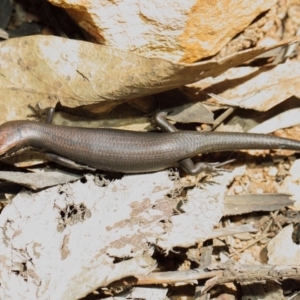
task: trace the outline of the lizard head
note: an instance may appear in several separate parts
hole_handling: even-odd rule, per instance
[[[22,132],[22,123],[19,121],[10,121],[12,122],[7,122],[2,124],[0,127],[0,156],[2,156],[6,154],[11,151],[20,149],[23,146],[24,142],[24,138]]]

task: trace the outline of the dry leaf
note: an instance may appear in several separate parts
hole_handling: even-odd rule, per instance
[[[207,123],[213,123],[214,121],[214,116],[212,112],[205,106],[201,103],[200,102],[196,103],[190,103],[172,108],[168,114],[168,119],[171,120],[178,122],[185,123],[200,122]]]
[[[229,70],[216,78],[211,78],[205,79],[191,85],[189,86],[193,89],[193,93],[195,93],[195,88],[202,92],[202,96],[197,98],[200,100],[206,100],[207,96],[203,96],[203,89],[218,96],[214,97],[214,102],[223,105],[235,106],[248,109],[254,109],[260,111],[266,111],[282,102],[292,96],[299,94],[300,76],[300,63],[296,62],[288,61],[274,67],[240,67]]]
[[[69,174],[62,173],[58,172],[48,172],[32,173],[18,172],[0,171],[0,179],[3,180],[16,183],[24,186],[34,190],[40,189],[70,182],[72,182],[79,179],[81,176],[74,174],[69,173]]]
[[[291,224],[281,230],[270,242],[267,247],[268,251],[268,256],[269,258],[268,263],[272,265],[291,265],[298,264],[300,257],[300,245],[295,244],[292,239],[293,228],[293,224]]]
[[[248,194],[246,195],[228,195],[225,197],[224,204],[225,208],[224,213],[225,216],[236,215],[258,211],[275,211],[287,206],[291,205],[295,202],[289,198],[290,196],[286,194]]]
[[[131,290],[126,293],[126,295],[125,296],[123,292],[119,300],[131,300],[135,299],[148,300],[167,300],[166,296],[168,291],[168,288],[161,287],[157,286],[157,287],[153,286],[151,287],[135,287]],[[106,298],[106,300],[118,300],[118,296],[113,296],[115,297]]]
[[[280,113],[273,117],[261,123],[254,127],[250,130],[247,132],[254,133],[263,133],[265,134],[274,132],[280,129],[296,126],[296,125],[300,124],[299,116],[300,114],[300,108],[293,108]]]
[[[300,210],[300,191],[299,178],[299,174],[300,160],[298,159],[297,159],[292,162],[292,165],[290,169],[290,176],[285,177],[283,182],[281,182],[281,186],[282,192],[292,195],[291,199],[295,200],[295,202],[293,206],[295,211],[296,210]]]
[[[210,236],[211,239],[216,238],[222,237],[230,235],[238,235],[251,232],[256,232],[257,230],[258,229],[254,228],[252,224],[244,224],[242,225],[233,225],[213,230]],[[226,210],[226,205],[224,202],[225,206],[225,212]]]

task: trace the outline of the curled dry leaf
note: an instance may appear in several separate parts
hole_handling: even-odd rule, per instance
[[[277,105],[290,97],[294,95],[299,96],[300,74],[300,63],[288,61],[287,62],[279,65],[270,67],[241,67],[232,69],[213,79],[211,78],[205,79],[191,85],[189,86],[193,89],[193,93],[195,93],[195,89],[200,91],[206,88],[211,93],[217,94],[213,101],[223,105],[227,105],[239,107],[247,109],[252,109],[260,111],[266,111]],[[207,100],[207,95],[200,94],[198,100]]]
[[[212,76],[216,76],[231,68],[251,59],[271,49],[292,43],[297,42],[300,38],[295,38],[270,47],[261,47],[237,53],[218,61],[212,60],[193,64],[175,63],[159,58],[148,58],[99,45],[81,41],[69,40],[57,37],[43,36],[33,36],[8,40],[0,43],[0,94],[5,95],[0,105],[2,121],[24,118],[30,113],[27,109],[28,104],[35,104],[40,101],[45,106],[54,106],[59,100],[63,105],[71,107],[96,103],[100,101],[132,99],[171,89]]]
[[[299,116],[300,114],[300,107],[296,107],[298,108],[294,108],[288,109],[270,118],[265,121],[264,121],[252,128],[247,132],[254,133],[265,133],[263,134],[274,132],[280,129],[285,128],[292,127],[300,124]],[[290,138],[295,138],[291,134]]]
[[[4,171],[0,171],[0,179],[3,180],[16,183],[35,190],[53,186],[70,182],[75,181],[81,177],[75,174],[70,174],[72,173],[66,174],[62,173],[53,171],[53,172],[34,173],[14,172]]]

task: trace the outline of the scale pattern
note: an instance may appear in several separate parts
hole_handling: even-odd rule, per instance
[[[0,126],[0,155],[4,155],[8,152],[17,150],[25,146],[29,146],[67,158],[77,163],[98,169],[127,173],[153,172],[177,165],[181,160],[195,156],[200,153],[238,150],[243,149],[287,149],[300,151],[300,141],[281,138],[269,135],[259,134],[212,132],[203,132],[183,131],[167,133],[139,132],[111,129],[97,129],[68,127],[30,121],[14,121],[5,123]]]

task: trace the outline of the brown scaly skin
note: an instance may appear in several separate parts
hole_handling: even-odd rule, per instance
[[[67,166],[76,168],[73,162],[96,169],[126,173],[139,173],[152,172],[179,165],[189,174],[195,175],[203,171],[213,172],[219,164],[200,163],[194,166],[190,158],[200,153],[226,151],[233,151],[243,149],[287,149],[300,151],[300,141],[281,138],[269,135],[259,134],[212,132],[175,131],[172,126],[163,129],[170,132],[157,133],[151,132],[139,132],[111,129],[96,129],[69,127],[31,121],[12,121],[0,125],[0,157],[27,146],[55,155],[59,163],[60,158],[69,160]]]

